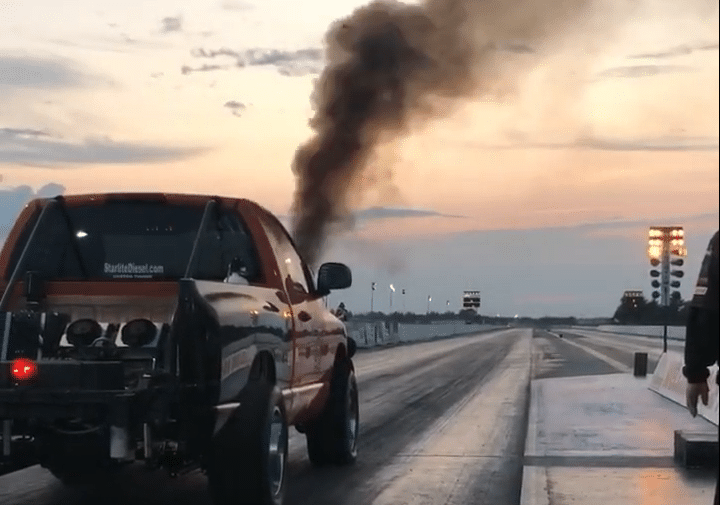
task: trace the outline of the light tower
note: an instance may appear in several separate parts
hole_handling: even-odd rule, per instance
[[[650,284],[655,288],[660,288],[652,292],[653,299],[660,299],[660,304],[665,312],[663,338],[663,352],[667,352],[667,340],[668,310],[671,298],[679,299],[680,295],[679,291],[674,291],[671,296],[670,288],[680,288],[680,280],[671,281],[671,276],[682,278],[684,274],[682,270],[671,270],[671,266],[683,266],[683,259],[687,254],[683,227],[678,226],[662,227],[654,226],[649,229],[647,254],[653,267],[660,267],[659,271],[654,269],[649,272],[653,280]]]

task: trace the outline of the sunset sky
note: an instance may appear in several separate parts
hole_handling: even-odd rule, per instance
[[[610,316],[625,289],[650,290],[645,245],[649,225],[682,225],[687,229],[689,256],[681,293],[688,298],[707,242],[718,226],[718,3],[706,1],[641,0],[632,4],[618,0],[595,0],[575,29],[548,34],[549,45],[505,52],[494,91],[447,104],[447,112],[380,148],[367,176],[379,180],[371,190],[357,195],[357,225],[334,237],[324,259],[348,262],[354,272],[354,287],[330,297],[333,304],[343,299],[353,312],[369,310],[370,282],[378,282],[374,308],[389,311],[389,284],[408,290],[404,300],[397,292],[392,310],[425,311],[431,295],[433,310],[457,309],[463,289],[481,290],[483,314]],[[23,204],[34,195],[136,190],[219,194],[254,199],[288,221],[295,183],[291,165],[296,148],[313,135],[308,125],[314,80],[323,67],[323,36],[330,24],[364,3],[348,0],[277,0],[89,1],[4,0],[0,8],[0,241]],[[553,4],[554,0],[524,0],[518,3]],[[523,41],[499,39],[496,43],[519,46]]]

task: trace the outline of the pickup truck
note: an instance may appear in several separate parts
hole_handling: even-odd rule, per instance
[[[315,278],[280,221],[260,205],[244,199],[196,195],[143,193],[108,193],[32,200],[21,212],[0,253],[0,458],[11,466],[15,459],[40,463],[68,486],[98,481],[124,465],[143,459],[150,468],[164,468],[174,476],[199,468],[207,473],[209,491],[216,504],[280,505],[284,498],[289,425],[306,435],[308,457],[315,466],[352,464],[357,457],[358,393],[352,358],[356,348],[343,323],[324,306],[329,291],[351,286],[351,271],[343,263],[322,263]]]

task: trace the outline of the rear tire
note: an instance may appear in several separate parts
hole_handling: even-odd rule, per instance
[[[76,422],[76,432],[67,429],[67,426],[54,426],[46,430],[38,439],[40,464],[47,469],[66,486],[75,487],[95,486],[100,483],[107,484],[121,465],[107,458],[106,452],[109,442],[109,436],[105,427],[99,426],[93,427],[93,422],[81,426]],[[65,432],[58,432],[62,428]]]
[[[357,458],[357,443],[359,427],[359,413],[358,390],[355,375],[348,359],[337,364],[335,373],[331,386],[330,395],[322,415],[319,419],[307,427],[306,438],[309,458],[312,464],[319,467],[330,464],[341,465],[353,464]]]
[[[241,405],[227,423],[214,437],[212,455],[208,469],[208,482],[211,495],[216,505],[282,505],[285,489],[287,452],[288,448],[288,431],[280,390],[264,380],[259,380],[249,383],[240,401]]]

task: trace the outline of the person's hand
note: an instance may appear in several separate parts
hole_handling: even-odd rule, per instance
[[[703,405],[707,406],[709,399],[709,388],[707,382],[703,382],[701,383],[688,383],[686,390],[686,404],[690,413],[693,417],[697,417],[697,411],[698,397],[702,400]]]

